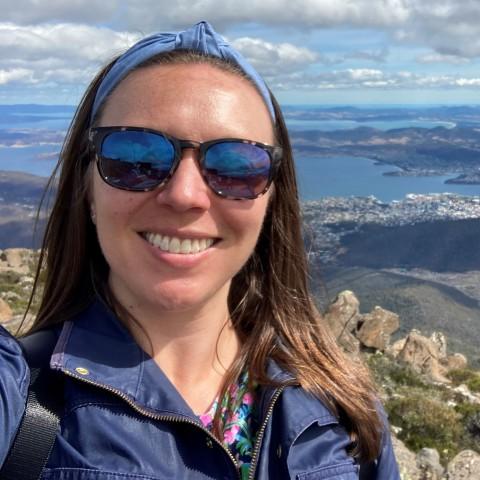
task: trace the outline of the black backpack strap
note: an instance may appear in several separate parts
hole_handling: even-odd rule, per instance
[[[57,339],[55,332],[51,330],[37,332],[27,337],[20,339],[31,374],[29,390],[25,412],[20,424],[14,441],[0,472],[0,480],[38,480],[51,452],[59,425],[60,415],[63,405],[63,384],[61,376],[50,370],[49,361]]]

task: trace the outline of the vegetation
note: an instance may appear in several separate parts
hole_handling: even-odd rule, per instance
[[[438,450],[442,459],[446,462],[450,461],[461,449],[461,441],[464,430],[460,422],[461,417],[454,409],[449,407],[438,398],[425,396],[421,390],[403,390],[397,398],[393,398],[388,401],[386,407],[392,423],[401,427],[400,437],[411,450],[417,451],[424,447],[434,448]]]
[[[33,285],[38,259],[38,253],[34,252],[28,260],[26,264],[26,268],[21,270],[7,269],[0,270],[0,298],[4,299],[10,307],[14,316],[20,316],[25,313],[29,300]],[[35,314],[38,309],[40,295],[42,288],[43,278],[41,275],[39,287],[30,309],[29,313]],[[5,325],[8,329],[15,333],[19,325],[19,320]]]
[[[470,369],[454,370],[449,375],[453,386],[433,384],[421,375],[413,371],[410,367],[382,354],[372,354],[366,360],[379,387],[386,399],[384,403],[391,424],[401,429],[397,436],[415,453],[423,447],[436,448],[444,465],[462,450],[469,449],[480,452],[480,405],[470,403],[453,389],[463,383],[476,387],[480,374]]]
[[[453,370],[449,372],[448,377],[452,382],[455,385],[465,384],[472,392],[480,392],[480,373],[476,371],[471,369],[466,368],[464,369],[459,369]]]

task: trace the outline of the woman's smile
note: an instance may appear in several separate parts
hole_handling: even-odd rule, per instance
[[[149,232],[143,232],[142,235],[151,245],[165,252],[184,255],[187,254],[196,254],[204,251],[212,246],[215,241],[215,238],[180,238],[176,236],[161,235],[161,234]]]

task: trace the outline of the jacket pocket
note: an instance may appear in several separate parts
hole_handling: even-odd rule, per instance
[[[359,480],[359,468],[350,462],[348,463],[344,463],[322,467],[318,469],[298,474],[297,473],[296,480],[324,480],[328,479],[343,480]]]

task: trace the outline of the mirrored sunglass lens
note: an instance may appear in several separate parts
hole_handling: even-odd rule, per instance
[[[206,152],[203,166],[209,185],[217,192],[222,195],[239,198],[253,198],[263,192],[267,186],[270,174],[271,162],[268,152],[260,147],[246,143],[234,142],[223,142],[212,145]]]
[[[145,190],[154,188],[158,185],[168,176],[175,157],[174,147],[169,140],[161,135],[142,131],[119,131],[108,134],[103,141],[100,154],[101,170],[106,180],[110,185],[120,188],[125,188],[135,190]]]

